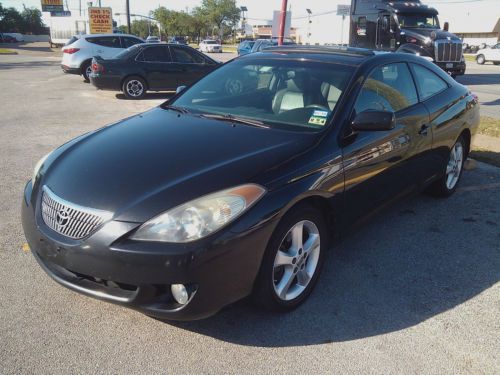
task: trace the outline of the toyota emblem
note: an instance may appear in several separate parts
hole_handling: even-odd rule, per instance
[[[56,221],[58,225],[60,228],[64,228],[68,223],[70,218],[69,213],[67,209],[60,209],[56,214]]]

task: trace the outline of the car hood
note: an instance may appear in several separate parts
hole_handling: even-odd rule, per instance
[[[86,207],[113,212],[115,220],[135,222],[143,222],[173,207],[209,193],[251,182],[265,185],[266,181],[261,181],[262,177],[275,174],[266,172],[299,154],[312,145],[317,135],[308,133],[259,128],[202,118],[192,115],[182,115],[170,110],[156,108],[148,112],[135,116],[82,137],[60,148],[41,169],[42,183],[47,186],[57,195],[67,201]]]
[[[435,35],[434,39],[437,40],[445,39],[454,40],[461,40],[457,36],[449,32],[443,30],[437,29],[415,28],[405,28],[401,30],[405,35],[409,36],[414,37],[420,40],[424,40],[425,38],[429,38],[433,39],[434,34]]]

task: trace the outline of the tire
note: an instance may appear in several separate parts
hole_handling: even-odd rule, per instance
[[[131,76],[124,79],[122,86],[122,91],[125,96],[129,99],[133,99],[137,100],[145,97],[147,90],[147,86],[144,80],[137,76]]]
[[[448,160],[443,176],[429,187],[427,191],[430,195],[442,198],[446,198],[452,195],[456,190],[463,172],[463,167],[467,154],[468,145],[467,145],[462,136],[461,135],[454,145],[450,150],[450,154]]]
[[[313,290],[323,266],[326,252],[328,248],[328,233],[324,217],[321,212],[314,208],[306,205],[300,205],[290,211],[282,220],[275,230],[267,246],[253,292],[253,299],[256,304],[268,310],[278,312],[287,312],[296,308],[304,302]],[[295,245],[292,236],[296,238],[300,246]],[[278,264],[284,261],[284,265]],[[303,236],[298,236],[299,232]],[[313,236],[317,236],[315,241]]]
[[[485,64],[486,60],[485,61],[485,56],[481,54],[477,56],[476,61],[477,63],[481,65]]]
[[[82,64],[81,71],[85,82],[90,82],[90,80],[89,76],[91,72],[91,62],[89,61]]]

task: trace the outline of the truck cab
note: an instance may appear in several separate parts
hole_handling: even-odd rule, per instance
[[[462,51],[462,42],[460,38],[448,31],[448,23],[442,30],[438,17],[438,11],[434,8],[421,4],[419,0],[406,1],[396,0],[352,0],[351,11],[350,46],[359,47],[391,52],[401,52],[417,54],[432,61],[452,76],[464,75],[466,66]]]

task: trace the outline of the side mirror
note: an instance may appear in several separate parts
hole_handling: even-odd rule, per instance
[[[351,127],[353,131],[387,131],[391,130],[395,128],[396,122],[395,116],[393,112],[383,111],[370,111],[365,111],[358,114],[356,116],[352,122]]]
[[[443,28],[444,31],[448,32],[449,30],[449,22],[445,22]]]
[[[178,94],[185,90],[187,86],[179,86],[178,88],[177,86],[176,93],[177,94]]]

